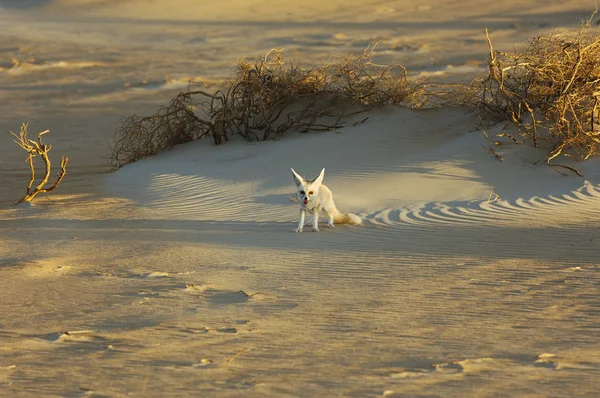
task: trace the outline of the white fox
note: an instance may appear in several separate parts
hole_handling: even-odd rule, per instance
[[[339,211],[334,202],[331,190],[322,184],[325,169],[322,170],[318,177],[312,180],[306,180],[296,173],[292,167],[292,171],[297,190],[297,197],[300,208],[299,213],[299,220],[298,227],[293,231],[298,232],[303,232],[305,216],[306,212],[313,214],[312,225],[315,232],[319,231],[318,222],[320,212],[324,211],[328,218],[327,228],[334,228],[334,223],[358,225],[362,224],[362,219],[353,213],[345,214]]]

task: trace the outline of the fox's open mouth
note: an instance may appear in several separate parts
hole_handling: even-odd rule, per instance
[[[308,199],[305,199],[304,202],[305,205],[308,204]]]

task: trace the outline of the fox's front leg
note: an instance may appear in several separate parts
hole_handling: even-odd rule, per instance
[[[304,226],[305,227],[307,227],[313,224],[314,217],[311,217],[309,220],[305,221]]]
[[[293,231],[297,233],[304,231],[303,230],[305,215],[305,210],[302,208],[300,208],[299,213],[299,220],[298,227]]]
[[[320,209],[316,208],[314,209],[313,222],[313,230],[314,232],[318,232],[319,230],[318,226],[319,210]]]

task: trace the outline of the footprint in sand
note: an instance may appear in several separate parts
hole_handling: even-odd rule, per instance
[[[184,289],[184,292],[194,294],[202,294],[206,291],[210,289],[213,289],[215,287],[212,285],[208,285],[200,283],[201,284],[187,284]]]
[[[167,272],[152,272],[148,274],[145,274],[144,277],[148,279],[157,278],[166,278],[171,276],[171,274]]]
[[[192,368],[205,368],[214,367],[214,364],[212,360],[207,358],[203,358],[198,362],[192,365]]]
[[[236,304],[241,303],[245,303],[249,301],[261,301],[266,300],[273,297],[265,293],[261,292],[248,293],[242,290],[238,291],[207,291],[206,296],[212,304],[221,305]]]
[[[100,351],[114,349],[114,342],[109,339],[102,336],[91,330],[76,330],[72,331],[57,332],[38,336],[36,337],[51,343],[60,345],[66,348],[71,347],[69,348],[80,350],[82,349],[92,351]]]

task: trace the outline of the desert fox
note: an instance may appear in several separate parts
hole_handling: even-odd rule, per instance
[[[297,191],[297,199],[300,207],[299,212],[299,220],[298,227],[293,231],[298,232],[303,232],[306,211],[313,214],[312,225],[315,232],[319,231],[318,222],[320,212],[324,211],[328,218],[327,228],[334,228],[334,222],[338,224],[347,224],[358,225],[362,224],[362,219],[353,213],[345,214],[339,211],[334,202],[332,192],[322,182],[324,175],[325,169],[322,170],[318,177],[312,180],[306,180],[296,173],[292,167],[292,171]]]

